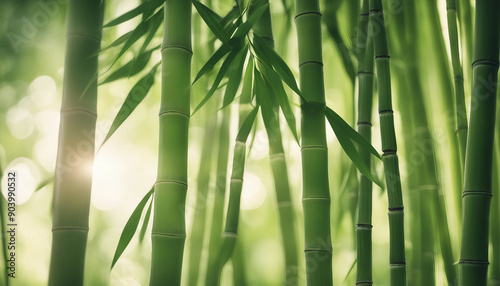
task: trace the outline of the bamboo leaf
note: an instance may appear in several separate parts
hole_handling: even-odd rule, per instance
[[[136,207],[132,213],[125,226],[120,237],[113,259],[112,263],[111,268],[112,269],[119,258],[130,242],[136,231],[139,223],[142,212],[147,202],[153,193],[154,189],[152,188],[143,198]]]
[[[345,277],[343,283],[344,284],[354,268],[357,263],[357,257],[353,262],[353,263],[350,268]]]
[[[46,186],[54,181],[54,177],[52,176],[49,177],[39,183],[35,189],[34,192],[36,192],[40,190]]]
[[[142,54],[146,49],[149,44],[154,37],[161,24],[163,21],[164,17],[163,12],[158,12],[160,13],[155,14],[151,20],[148,34],[144,41],[142,46],[138,54]],[[163,7],[162,9],[159,11],[163,11]]]
[[[241,50],[239,49],[233,49],[226,58],[223,63],[217,75],[211,88],[207,94],[198,105],[193,112],[193,114],[197,112],[211,97],[218,87],[223,78],[229,69],[230,66],[233,61]]]
[[[243,70],[247,53],[242,51],[235,60],[235,65],[233,70],[229,76],[229,78],[225,92],[223,101],[223,105],[221,109],[227,106],[232,103],[235,97],[241,81]]]
[[[352,142],[349,136],[343,128],[338,124],[337,119],[331,112],[326,112],[326,116],[339,142],[346,153],[354,164],[363,175],[376,184],[377,184],[373,178],[370,169],[363,160],[359,154],[356,148]]]
[[[247,21],[241,24],[237,29],[233,37],[238,38],[236,37],[241,37],[246,35],[254,25],[261,17],[265,11],[269,6],[269,3],[266,3],[254,11],[247,20]]]
[[[240,129],[237,135],[236,141],[242,142],[246,142],[246,141],[251,130],[257,114],[258,112],[259,106],[256,106],[248,115],[242,124]]]
[[[154,83],[155,74],[160,64],[161,63],[157,63],[150,71],[150,72],[138,81],[131,90],[127,96],[124,102],[117,115],[113,121],[111,126],[102,144],[101,143],[101,148],[106,142],[130,115],[135,109],[142,101],[148,93]]]
[[[134,31],[130,31],[122,35],[117,39],[113,42],[107,46],[101,49],[100,52],[100,53],[104,52],[104,51],[109,49],[120,45],[127,41],[133,32]]]
[[[193,84],[200,78],[208,72],[212,70],[215,65],[222,59],[222,57],[231,51],[230,47],[226,45],[222,45],[212,56],[204,65],[200,70],[196,76],[195,79],[192,84]]]
[[[263,39],[254,33],[253,42],[253,47],[257,54],[260,54],[260,61],[264,63],[270,63],[276,72],[285,83],[296,93],[303,98],[303,97],[299,89],[294,76],[287,64],[284,61],[274,50],[267,46]]]
[[[153,198],[150,203],[144,218],[143,224],[140,231],[139,236],[139,243],[142,243],[143,239],[144,239],[148,224],[150,219],[151,213],[154,197]]]
[[[381,160],[383,159],[380,155],[372,145],[367,140],[351,127],[336,113],[331,109],[328,107],[326,107],[326,112],[338,126],[343,129],[348,136],[362,147],[371,153],[376,157]]]
[[[102,27],[106,28],[111,27],[125,22],[136,17],[137,16],[143,13],[147,13],[152,11],[164,3],[164,1],[162,0],[151,0],[143,3],[137,7],[129,11],[109,22]]]
[[[268,82],[270,87],[273,91],[273,94],[276,98],[285,118],[288,125],[297,143],[300,145],[299,142],[296,126],[296,121],[295,116],[293,112],[286,92],[283,87],[282,82],[278,75],[272,70],[267,69],[263,68],[265,78]]]
[[[207,25],[213,33],[220,41],[224,43],[228,43],[230,37],[226,33],[224,29],[220,23],[222,18],[219,16],[209,8],[204,5],[196,0],[191,1],[202,18]]]
[[[150,18],[140,23],[134,30],[130,36],[127,40],[122,48],[112,63],[110,69],[118,60],[132,45],[149,31],[149,29],[151,21],[157,17],[162,14],[163,10],[162,9],[157,12]]]
[[[159,47],[159,46],[152,49],[141,54],[135,59],[133,59],[115,71],[104,80],[100,85],[104,84],[124,78],[128,76],[132,76],[142,71],[149,61],[151,57],[152,52]]]

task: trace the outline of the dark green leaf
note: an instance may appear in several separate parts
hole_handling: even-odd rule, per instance
[[[150,203],[145,216],[144,219],[143,224],[139,233],[139,243],[142,243],[143,239],[144,239],[148,224],[150,219],[151,213],[154,197],[153,198]]]
[[[142,71],[149,61],[151,57],[152,52],[159,47],[159,46],[152,49],[141,54],[135,59],[133,59],[115,71],[110,75],[102,82],[99,84],[103,84],[118,80],[119,79],[134,75]]]
[[[209,8],[204,5],[196,0],[191,0],[196,9],[207,25],[213,33],[221,42],[226,43],[229,41],[229,37],[224,30],[220,23],[222,18],[219,16]]]
[[[326,112],[328,117],[329,115],[339,127],[342,128],[349,137],[363,148],[371,153],[379,159],[382,160],[382,158],[380,155],[372,145],[362,136],[356,131],[347,123],[336,113],[331,109],[328,107],[326,107]]]
[[[253,49],[263,57],[260,62],[270,63],[271,65],[283,81],[296,93],[303,98],[301,93],[298,87],[293,74],[288,66],[280,56],[264,42],[264,40],[257,35],[254,34]]]
[[[207,94],[198,105],[193,112],[193,114],[197,112],[211,97],[218,87],[223,78],[229,69],[230,66],[233,61],[241,50],[242,49],[233,49],[226,58],[223,63],[217,75],[211,88]]]
[[[147,13],[153,10],[154,10],[165,2],[164,0],[151,0],[143,3],[137,7],[129,11],[109,22],[102,27],[106,28],[120,24],[129,20],[143,13]]]
[[[377,184],[373,178],[370,169],[366,164],[359,154],[356,148],[352,142],[350,138],[344,129],[338,125],[336,117],[332,116],[331,112],[326,112],[326,116],[338,140],[345,152],[360,172],[373,182]]]
[[[200,70],[196,76],[194,82],[193,80],[193,84],[200,78],[208,72],[212,70],[215,65],[228,53],[229,53],[231,49],[226,45],[222,45],[212,56],[204,65]]]
[[[149,28],[149,32],[143,43],[143,44],[138,54],[142,54],[146,49],[149,44],[154,37],[161,24],[163,21],[164,17],[163,12],[161,12],[154,15],[149,23],[150,27]],[[160,10],[163,11],[163,8]]]
[[[241,37],[246,35],[257,21],[259,20],[265,11],[269,7],[269,3],[266,3],[254,11],[247,20],[247,21],[241,24],[236,31],[233,37],[238,38],[236,37]]]
[[[233,67],[234,68],[229,76],[228,83],[225,91],[222,109],[232,103],[235,97],[241,81],[244,66],[247,52],[242,52],[238,54]]]
[[[123,230],[118,243],[117,248],[114,255],[112,263],[111,268],[112,269],[119,258],[130,242],[136,231],[139,223],[142,212],[147,202],[153,193],[154,189],[152,188],[143,198],[139,203],[131,215],[126,224]]]
[[[156,71],[160,63],[158,63],[152,68],[150,72],[138,81],[131,90],[127,96],[123,104],[113,122],[101,146],[102,147],[106,142],[130,115],[141,102],[148,93],[151,87],[154,83],[154,79]]]
[[[246,142],[247,139],[254,122],[257,114],[258,112],[259,106],[256,106],[248,115],[247,117],[242,124],[239,131],[237,135],[236,141],[242,142]]]

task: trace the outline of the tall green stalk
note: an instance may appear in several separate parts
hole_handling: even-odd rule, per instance
[[[190,113],[191,59],[192,55],[191,44],[191,2],[187,0],[166,0],[165,5],[164,32],[162,48],[162,79],[161,102],[159,115],[160,127],[160,135],[157,179],[154,188],[155,195],[152,237],[152,255],[150,285],[180,285],[184,246],[186,236],[185,223],[185,203],[187,187],[187,179],[188,129]]]
[[[493,195],[490,217],[491,239],[492,243],[492,256],[488,286],[500,286],[500,176],[493,177],[492,190]],[[498,174],[500,170],[499,168],[500,160],[500,126],[498,123],[495,127],[494,151],[493,166],[493,174]],[[500,111],[499,113],[500,106],[497,101],[496,122],[500,122]],[[500,94],[500,89],[497,88],[497,99]]]
[[[368,37],[369,8],[369,4],[368,0],[364,0],[362,6],[359,20],[357,38],[357,46],[359,50],[358,79],[358,123],[357,121],[358,132],[369,142],[371,142],[371,127],[373,92],[373,83],[374,79],[373,66],[374,65],[373,56],[374,51],[372,38]],[[372,182],[360,173],[356,229],[357,257],[357,266],[356,285],[372,285],[372,200]],[[358,152],[368,166],[370,166],[371,154],[363,148],[359,148]]]
[[[205,285],[211,285],[209,281],[213,281],[218,274],[217,268],[215,264],[219,250],[220,236],[222,232],[222,226],[224,215],[225,197],[225,193],[227,177],[228,158],[229,150],[229,134],[230,108],[228,107],[222,111],[222,116],[219,128],[218,154],[217,163],[216,183],[214,193],[214,199],[212,216],[212,220],[209,243],[209,254]]]
[[[49,280],[48,285],[83,285],[86,246],[87,242],[90,201],[95,143],[95,130],[97,115],[97,83],[95,79],[98,69],[98,59],[97,54],[100,48],[104,3],[100,0],[79,1],[70,0],[68,4],[66,52],[64,74],[64,87],[61,108],[58,149],[55,176],[53,210],[53,233]]]
[[[492,169],[496,103],[496,92],[498,80],[498,76],[500,33],[500,18],[497,13],[500,9],[500,1],[476,0],[476,6],[473,71],[470,124],[466,155],[464,191],[463,196],[463,215],[461,253],[461,257],[459,265],[460,277],[459,285],[486,285],[487,281],[488,259],[489,218],[490,204],[492,193]]]
[[[388,48],[384,22],[383,9],[381,0],[370,0],[370,30],[374,39],[375,60],[377,72],[377,80],[379,95],[379,109],[383,156],[384,170],[386,181],[389,205],[390,248],[391,281],[391,285],[406,285],[405,245],[404,238],[404,211],[398,160],[396,139],[394,127],[394,118],[392,106],[391,84]]]
[[[326,141],[325,119],[324,115],[325,99],[322,52],[321,17],[318,0],[296,0],[296,20],[299,58],[300,82],[301,91],[309,102],[302,101],[301,108],[302,118],[301,122],[302,138],[301,154],[302,158],[303,193],[302,200],[304,216],[306,281],[308,285],[333,285],[332,268],[332,248],[330,226],[330,195],[328,175],[328,151]]]
[[[284,152],[280,127],[279,114],[279,106],[277,100],[270,100],[273,114],[274,112],[273,120],[264,120],[265,127],[269,140],[269,154],[273,176],[278,208],[280,222],[281,234],[285,257],[285,285],[297,285],[298,281],[298,270],[297,268],[298,260],[296,232],[295,225],[295,216],[289,183],[287,165]],[[270,10],[268,7],[254,27],[254,33],[262,37],[271,48],[274,48],[274,41]]]
[[[458,141],[460,161],[462,168],[462,178],[463,176],[463,171],[465,160],[465,156],[467,136],[467,116],[464,91],[464,81],[462,67],[460,62],[459,47],[457,20],[456,0],[447,0],[447,10],[448,32],[450,42],[451,56],[455,85],[455,95],[456,117],[456,134]]]

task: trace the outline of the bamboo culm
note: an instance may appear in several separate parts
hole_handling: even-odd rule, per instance
[[[160,135],[157,179],[154,188],[155,201],[152,234],[152,255],[150,281],[150,285],[180,285],[184,246],[186,236],[185,223],[185,203],[187,187],[187,177],[188,129],[190,113],[191,60],[192,56],[191,43],[191,2],[186,0],[166,0],[165,5],[164,31],[162,49],[162,77],[161,102],[159,115],[160,127]]]
[[[405,243],[404,240],[404,211],[398,160],[396,139],[394,127],[394,116],[392,107],[391,84],[388,48],[384,22],[383,9],[381,0],[370,0],[369,4],[370,14],[369,28],[374,40],[375,59],[377,74],[377,83],[379,94],[379,109],[383,156],[384,170],[386,181],[389,209],[390,247],[391,285],[406,285]]]
[[[328,173],[328,150],[326,142],[326,132],[324,112],[325,106],[325,95],[323,71],[321,27],[321,16],[318,0],[296,0],[295,4],[296,10],[295,19],[297,30],[300,78],[300,86],[302,94],[307,98],[308,102],[301,102],[301,127],[302,133],[301,138],[302,176],[303,192],[302,201],[304,216],[306,280],[308,285],[333,285],[332,268],[332,248],[330,224],[330,195]]]
[[[288,171],[283,146],[279,118],[279,106],[276,100],[270,100],[274,119],[269,122],[264,120],[265,127],[269,140],[269,154],[273,176],[275,189],[277,200],[282,240],[284,248],[285,260],[285,285],[297,285],[298,281],[298,255],[297,250],[298,248],[296,236],[295,221],[295,216],[288,175]],[[254,27],[254,32],[263,38],[270,47],[274,49],[274,39],[272,31],[272,26],[270,9],[268,7]]]
[[[357,45],[359,50],[358,79],[359,88],[358,89],[358,118],[357,125],[358,131],[369,143],[371,140],[371,127],[373,92],[373,84],[374,78],[373,67],[374,63],[373,58],[373,43],[372,39],[368,37],[369,5],[368,0],[364,0],[362,6],[359,17]],[[356,229],[357,259],[356,285],[373,285],[372,273],[372,182],[361,173],[359,176],[359,188]],[[359,148],[358,152],[368,166],[370,166],[371,154],[363,148]]]
[[[500,9],[500,1],[476,0],[476,7],[473,60],[473,69],[470,123],[467,145],[465,167],[465,176],[463,196],[463,214],[461,244],[461,257],[459,263],[459,285],[463,286],[476,285],[481,286],[487,284],[489,223],[490,205],[492,194],[492,173],[493,147],[495,124],[496,100],[496,92],[498,81],[500,31],[500,19],[497,14]]]
[[[86,246],[87,242],[89,213],[95,143],[95,130],[97,114],[97,87],[96,76],[98,69],[98,59],[97,55],[100,48],[102,29],[104,2],[100,0],[79,1],[71,0],[68,4],[66,51],[60,125],[54,188],[52,242],[49,278],[48,284],[52,286],[63,285],[83,285]]]

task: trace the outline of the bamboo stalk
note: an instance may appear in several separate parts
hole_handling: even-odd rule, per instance
[[[471,105],[470,126],[467,144],[463,201],[464,208],[462,230],[461,257],[459,264],[460,281],[458,285],[486,285],[487,281],[488,259],[489,215],[492,192],[492,176],[493,146],[495,125],[496,93],[498,78],[498,70],[500,34],[500,19],[497,14],[500,9],[500,1],[476,0],[476,6],[473,71]]]
[[[191,50],[191,2],[186,0],[166,0],[165,5],[164,33],[162,48],[162,84],[161,103],[159,116],[160,124],[160,137],[157,180],[154,189],[155,194],[152,236],[152,255],[150,285],[180,285],[184,245],[186,236],[185,223],[185,203],[187,187],[187,176],[188,128],[190,113],[190,81],[192,51]]]
[[[81,1],[71,0],[68,5],[66,52],[64,74],[64,85],[59,133],[59,140],[55,176],[53,210],[53,233],[49,280],[48,285],[83,285],[86,246],[87,242],[90,201],[95,143],[95,130],[97,114],[97,83],[95,79],[98,69],[98,61],[97,54],[100,48],[104,4],[101,0]]]
[[[381,0],[370,0],[370,23],[374,39],[375,59],[377,74],[377,79],[379,94],[379,110],[382,142],[383,158],[389,205],[390,248],[391,281],[391,285],[406,285],[405,245],[404,238],[404,211],[399,170],[396,139],[394,128],[394,117],[392,107],[390,70],[389,63],[389,55],[384,22],[383,9]]]
[[[326,141],[325,120],[324,116],[325,100],[322,55],[321,22],[321,16],[318,0],[296,0],[296,20],[299,57],[300,81],[301,91],[309,102],[302,102],[301,109],[302,119],[301,123],[302,137],[301,153],[302,157],[303,194],[302,199],[304,217],[306,273],[307,285],[333,285],[332,268],[332,248],[330,226],[330,194],[328,176],[328,151]]]
[[[358,131],[369,143],[371,140],[371,127],[373,92],[373,83],[374,79],[373,66],[374,65],[373,56],[374,51],[372,38],[368,37],[369,5],[368,0],[364,0],[362,6],[359,19],[357,38],[357,47],[359,50],[358,77],[358,121],[357,123]],[[360,173],[359,178],[359,189],[356,230],[357,256],[357,266],[356,285],[373,285],[372,269],[372,182]],[[358,152],[368,166],[370,166],[371,154],[363,148],[359,148]]]
[[[297,285],[298,281],[298,260],[296,232],[295,225],[295,216],[289,183],[287,165],[284,152],[280,127],[279,114],[279,106],[277,100],[270,100],[274,115],[271,121],[264,120],[265,127],[269,140],[269,154],[273,176],[279,216],[282,242],[285,256],[285,285]],[[274,49],[274,36],[273,38],[271,15],[268,7],[254,27],[254,32],[263,38],[270,47]],[[249,13],[253,12],[250,9]]]

